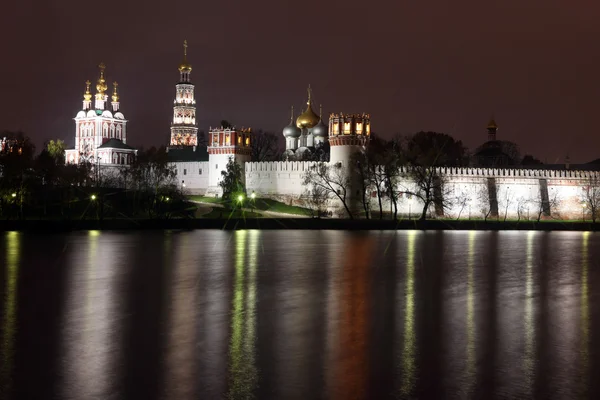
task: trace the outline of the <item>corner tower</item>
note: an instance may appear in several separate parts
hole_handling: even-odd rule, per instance
[[[221,195],[222,191],[219,185],[222,178],[221,172],[226,170],[227,163],[232,158],[241,165],[243,171],[245,162],[251,161],[252,149],[251,144],[252,136],[252,132],[250,128],[238,130],[235,127],[229,128],[220,127],[215,129],[211,128],[208,135],[209,173],[209,181],[206,195]]]
[[[179,82],[176,86],[176,97],[174,101],[173,115],[173,119],[170,130],[171,130],[170,146],[197,146],[198,141],[197,136],[198,130],[196,122],[196,104],[194,94],[194,86],[191,82],[190,78],[192,67],[187,60],[187,41],[184,41],[184,55],[182,63],[178,67],[180,74]]]
[[[331,147],[330,154],[330,163],[336,163],[341,162],[345,167],[349,164],[351,156],[354,152],[362,150],[368,143],[371,131],[370,118],[370,114],[341,114],[331,114],[329,122],[329,142]]]

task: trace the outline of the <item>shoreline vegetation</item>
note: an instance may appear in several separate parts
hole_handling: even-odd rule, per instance
[[[275,230],[285,229],[298,230],[353,230],[357,231],[376,230],[481,230],[496,231],[505,230],[572,231],[594,231],[599,230],[600,225],[591,222],[575,221],[494,221],[470,220],[398,220],[400,221],[364,219],[357,220],[341,219],[297,218],[293,217],[285,218],[268,218],[252,216],[244,218],[187,218],[165,219],[106,219],[100,220],[92,219],[70,220],[47,219],[25,220],[5,220],[0,223],[0,231],[60,232],[82,230],[183,230],[206,229],[233,230],[252,229]]]

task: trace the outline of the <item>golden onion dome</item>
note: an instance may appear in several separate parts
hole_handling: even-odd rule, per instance
[[[491,118],[487,126],[487,129],[497,129],[498,127],[494,119],[495,118]]]
[[[310,128],[314,127],[318,123],[320,119],[318,115],[312,110],[311,101],[311,90],[309,85],[308,92],[308,96],[307,107],[305,111],[301,114],[299,116],[296,120],[296,126],[301,129],[306,128]]]
[[[100,76],[97,81],[96,87],[97,93],[103,95],[104,93],[107,89],[106,81],[104,75],[104,71],[106,67],[104,63],[101,63],[99,66],[100,72]]]
[[[187,44],[187,40],[184,40],[184,45],[183,43],[184,51],[184,58],[182,62],[179,66],[178,68],[180,72],[191,72],[192,68],[191,63],[190,65],[187,61],[187,49],[188,45]]]

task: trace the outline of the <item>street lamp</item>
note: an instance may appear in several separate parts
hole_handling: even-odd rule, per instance
[[[93,194],[91,196],[91,200],[93,201],[97,199],[95,198],[97,198],[95,194]]]
[[[11,197],[12,196],[14,198],[18,195],[16,193],[12,193]]]
[[[252,192],[251,197],[252,201],[253,200],[257,197],[256,196],[255,192]]]
[[[242,203],[244,198],[243,195],[240,194],[238,197],[238,202]]]

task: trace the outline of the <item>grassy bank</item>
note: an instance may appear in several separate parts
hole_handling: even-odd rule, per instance
[[[311,210],[301,207],[289,205],[275,200],[264,198],[258,198],[254,199],[247,199],[240,205],[244,208],[259,211],[263,211],[288,214],[293,215],[299,215],[306,216],[311,214]],[[239,208],[240,204],[234,204],[230,201],[225,201],[221,198],[202,196],[193,195],[188,197],[189,200],[203,203],[219,205],[229,209],[234,209]],[[203,216],[205,218],[211,218],[213,213],[211,213]]]

